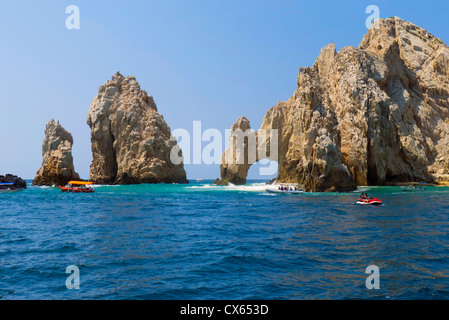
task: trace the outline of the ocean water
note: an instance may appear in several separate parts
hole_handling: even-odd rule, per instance
[[[54,188],[31,187],[20,193],[0,194],[0,299],[284,299],[449,299],[449,187],[430,187],[422,192],[406,193],[395,187],[365,187],[353,193],[284,195],[266,193],[264,183],[253,181],[245,186],[210,186],[211,181],[193,182],[188,185],[97,186],[94,194],[65,194]],[[367,290],[365,283],[368,276],[365,272],[368,265],[377,265],[380,270],[380,290]],[[66,289],[66,267],[76,265],[80,271],[80,290]],[[361,190],[383,200],[385,205],[378,207],[354,205]]]

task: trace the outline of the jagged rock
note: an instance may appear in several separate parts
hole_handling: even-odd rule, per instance
[[[126,78],[117,72],[106,84],[100,87],[97,95],[92,101],[88,115],[87,122],[91,130],[91,136],[93,160],[90,169],[90,180],[105,184],[171,183],[188,183],[183,163],[175,164],[170,160],[170,151],[177,145],[176,141],[171,141],[171,132],[162,115],[157,112],[157,108],[152,96],[143,91],[136,80],[132,75]]]
[[[314,67],[317,71],[320,76],[324,76],[328,74],[333,62],[335,57],[337,53],[336,48],[336,44],[332,43],[322,48],[320,53],[314,65]]]
[[[27,185],[26,181],[15,175],[9,174],[4,175],[6,176],[0,175],[0,183],[15,183],[18,189],[24,189],[28,186]]]
[[[79,180],[80,178],[74,169],[72,153],[73,138],[70,132],[66,130],[57,122],[52,119],[46,124],[45,136],[42,147],[43,160],[40,169],[37,171],[36,176],[33,181],[33,185],[40,186],[64,185],[71,180]]]
[[[378,29],[371,27],[358,47],[344,47],[337,54],[334,43],[323,48],[313,67],[301,68],[298,75],[296,92],[287,102],[280,102],[268,111],[264,118],[261,129],[279,129],[279,163],[278,182],[299,183],[307,191],[345,191],[354,189],[358,185],[382,185],[401,182],[445,180],[449,171],[449,158],[446,153],[449,148],[449,48],[425,30],[398,18],[380,20]],[[229,171],[223,170],[226,166],[222,164],[222,180],[230,179]],[[247,172],[246,164],[242,164],[243,170]]]
[[[212,184],[213,185],[229,185],[229,181],[225,180],[221,180],[218,178],[216,178]]]

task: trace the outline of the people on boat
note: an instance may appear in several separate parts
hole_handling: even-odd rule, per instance
[[[81,181],[69,181],[65,187],[61,186],[59,186],[62,191],[65,192],[86,193],[84,192],[90,193],[96,191],[90,186],[94,183],[93,182]]]
[[[367,193],[363,193],[360,195],[360,199],[361,199],[367,202],[368,201],[375,199],[373,197],[369,197]]]
[[[296,186],[281,185],[280,184],[277,188],[278,191],[289,192],[296,192],[301,190]]]
[[[21,189],[19,188],[18,188],[16,184],[12,182],[6,182],[4,183],[0,183],[0,191],[15,191]]]

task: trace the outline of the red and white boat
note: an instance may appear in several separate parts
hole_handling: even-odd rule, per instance
[[[91,182],[77,181],[69,181],[67,185],[63,187],[64,186],[59,186],[62,192],[77,193],[93,193],[95,190],[90,186],[95,183]]]
[[[357,204],[364,205],[382,205],[383,203],[382,201],[376,198],[368,198],[366,199],[359,199],[357,200]]]

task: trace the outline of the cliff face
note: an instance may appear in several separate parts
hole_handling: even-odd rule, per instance
[[[308,191],[343,191],[355,189],[357,185],[381,185],[398,182],[446,180],[449,167],[449,48],[425,30],[398,18],[381,20],[379,29],[371,28],[363,39],[359,47],[346,47],[337,53],[335,45],[331,44],[323,48],[313,67],[300,68],[297,82],[297,89],[287,102],[280,102],[268,111],[264,118],[261,129],[279,129],[279,163],[278,182],[297,182]],[[222,168],[222,180],[234,181],[246,179],[246,172],[241,175],[230,173]]]
[[[92,101],[88,115],[87,122],[91,130],[92,153],[93,159],[90,170],[90,180],[105,184],[169,183],[187,183],[186,174],[182,163],[175,166],[170,159],[170,151],[177,143],[170,140],[171,134],[170,129],[161,115],[157,112],[157,108],[152,96],[147,95],[140,87],[135,78],[131,76],[126,78],[117,72],[105,85],[100,87],[96,98]]]
[[[42,147],[43,162],[40,168],[37,172],[35,179],[33,181],[33,185],[41,186],[44,185],[64,185],[71,180],[79,180],[80,178],[78,174],[74,171],[72,152],[73,139],[71,134],[62,127],[59,123],[52,119],[46,124],[45,136]]]

